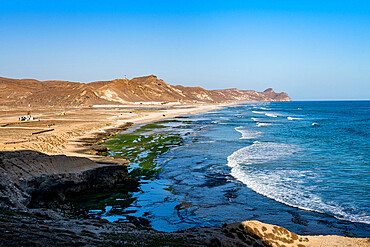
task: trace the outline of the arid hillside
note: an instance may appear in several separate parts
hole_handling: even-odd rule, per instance
[[[209,103],[216,102],[239,101],[290,101],[290,98],[284,93],[275,93],[271,88],[261,92],[250,90],[227,89],[223,90],[206,90],[200,87],[192,87],[174,86],[170,85],[153,75],[149,76],[139,77],[130,80],[126,79],[118,79],[111,81],[100,81],[88,83],[82,83],[63,81],[41,81],[29,79],[13,79],[0,77],[0,105],[24,105],[29,102],[34,105],[44,105],[83,106],[101,104],[122,104],[136,102],[205,102]]]
[[[33,105],[58,105],[73,106],[99,104],[107,104],[109,102],[97,96],[91,87],[85,84],[81,83],[62,81],[40,81],[28,79],[19,80],[0,77],[0,105],[25,105],[30,102]]]

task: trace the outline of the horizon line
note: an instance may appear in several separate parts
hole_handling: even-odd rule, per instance
[[[292,100],[292,102],[297,101],[370,101],[370,99],[300,99],[296,100]]]

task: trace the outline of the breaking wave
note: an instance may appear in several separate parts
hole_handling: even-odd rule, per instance
[[[254,113],[259,114],[263,114],[269,117],[277,117],[280,116],[276,113],[269,112],[255,111],[251,111]]]
[[[287,117],[288,120],[301,120],[304,118],[291,117]]]
[[[243,148],[236,151],[227,158],[227,164],[231,169],[231,175],[239,181],[243,183],[249,188],[262,195],[290,206],[306,210],[324,213],[329,213],[337,218],[355,222],[370,223],[370,216],[364,215],[360,213],[350,213],[348,208],[343,207],[334,202],[326,202],[319,196],[314,193],[316,188],[315,182],[320,176],[311,170],[284,169],[284,166],[276,167],[276,161],[279,160],[283,164],[285,159],[302,149],[299,146],[286,144],[256,141],[251,145]],[[273,169],[269,169],[268,165],[273,166]]]
[[[251,129],[246,129],[241,126],[234,128],[236,131],[242,134],[242,137],[239,139],[254,139],[260,137],[262,133]]]

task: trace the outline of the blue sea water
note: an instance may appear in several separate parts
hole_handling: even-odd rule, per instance
[[[109,214],[109,205],[103,218],[110,220],[124,219],[127,215],[147,218],[155,229],[165,231],[175,231],[195,227],[214,226],[247,220],[257,220],[267,223],[279,225],[299,234],[333,234],[370,237],[370,152],[369,147],[370,101],[334,101],[332,102],[293,102],[247,103],[227,107],[216,111],[189,116],[182,122],[170,122],[165,124],[173,132],[177,132],[183,135],[184,143],[157,157],[156,162],[162,170],[156,178],[142,182],[141,191],[133,194],[135,200],[129,208],[123,209],[121,213]]]

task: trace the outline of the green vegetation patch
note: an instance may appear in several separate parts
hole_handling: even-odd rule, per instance
[[[115,158],[123,158],[130,161],[129,168],[129,172],[131,176],[140,178],[146,180],[153,179],[161,170],[155,161],[158,156],[166,152],[172,147],[180,145],[183,141],[183,139],[180,134],[167,133],[164,129],[166,126],[161,125],[158,123],[152,123],[142,126],[132,133],[126,134],[119,134],[100,144],[109,148],[109,154]],[[107,215],[119,215],[123,210],[131,205],[136,199],[130,191],[130,189],[127,191],[111,191],[104,193],[99,193],[83,195],[78,199],[79,205],[83,208],[88,209],[101,210],[101,213]],[[109,213],[105,211],[107,206],[111,206]],[[138,219],[128,219],[127,215],[127,220],[134,222]],[[137,225],[144,225],[149,223],[143,223],[140,221]]]
[[[133,169],[129,172],[133,176],[146,179],[150,179],[156,175],[160,170],[155,162],[156,157],[168,151],[172,147],[180,145],[183,141],[182,137],[178,134],[160,133],[146,135],[140,134],[122,134],[118,135],[114,138],[107,141],[103,144],[109,148],[113,157],[118,158],[124,158],[130,161],[129,167]],[[154,124],[150,124],[147,129],[151,128]]]
[[[157,121],[156,124],[170,123],[175,122],[182,122],[180,120],[172,119],[167,119],[165,120]]]
[[[167,126],[161,125],[156,123],[153,123],[149,124],[142,126],[136,130],[135,129],[134,133],[138,133],[147,131],[156,129],[160,129],[167,128]]]

